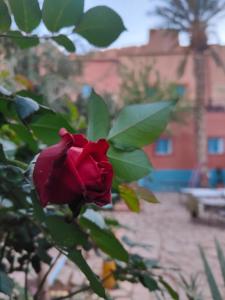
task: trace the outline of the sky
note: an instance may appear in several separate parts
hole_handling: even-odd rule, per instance
[[[128,31],[122,33],[120,37],[111,46],[112,48],[119,47],[123,47],[127,46],[136,45],[146,44],[148,40],[149,32],[148,34],[150,28],[153,28],[159,25],[159,20],[153,18],[147,15],[147,13],[153,6],[156,0],[85,0],[85,10],[91,7],[98,5],[106,5],[112,8],[120,14]],[[216,27],[216,32],[211,35],[210,42],[215,43],[225,44],[225,16],[224,19],[219,21]],[[181,36],[181,43],[185,45],[187,41],[186,38]]]

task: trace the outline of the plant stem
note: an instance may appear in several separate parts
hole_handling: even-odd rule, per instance
[[[52,270],[56,262],[57,262],[61,255],[61,253],[59,253],[54,261],[50,266],[48,270],[43,277],[34,296],[34,300],[38,300],[38,297],[40,293],[41,292],[44,285],[48,276]]]
[[[59,297],[54,300],[58,300],[71,299],[71,297],[72,297],[80,293],[90,290],[91,287],[89,286],[83,286],[83,287],[65,296]]]
[[[28,291],[28,277],[29,265],[30,261],[28,259],[27,264],[25,271],[25,281],[24,294],[25,300],[29,300]]]
[[[84,286],[77,290],[73,292],[72,292],[69,294],[68,295],[56,298],[55,300],[59,300],[72,299],[70,298],[80,293],[85,292],[91,289],[91,286],[89,285],[85,285],[87,286]],[[115,273],[113,272],[111,272],[105,276],[101,281],[103,283]]]
[[[26,170],[28,166],[27,164],[17,160],[9,160],[9,162],[18,167],[24,170]]]
[[[4,256],[6,247],[6,244],[10,234],[9,233],[8,231],[6,234],[6,235],[3,247],[2,246],[0,257],[0,261],[1,263]]]

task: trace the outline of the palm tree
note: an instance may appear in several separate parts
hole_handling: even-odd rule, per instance
[[[222,67],[224,65],[218,54],[208,45],[208,36],[209,30],[215,26],[214,21],[222,15],[225,11],[225,0],[161,0],[154,10],[154,14],[160,17],[166,24],[167,28],[175,29],[179,32],[183,32],[188,33],[190,40],[190,45],[186,54],[180,66],[180,71],[185,69],[185,67],[188,55],[192,54],[194,66],[195,86],[195,102],[194,106],[195,118],[196,142],[196,154],[198,162],[198,166],[202,175],[201,184],[203,186],[207,177],[207,140],[205,126],[205,115],[206,103],[205,99],[206,81],[206,71],[205,67],[206,61],[206,55],[211,55],[217,64]]]

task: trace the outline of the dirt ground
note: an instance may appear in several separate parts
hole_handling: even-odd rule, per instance
[[[202,262],[199,253],[198,245],[201,245],[205,251],[216,278],[222,288],[222,279],[217,259],[214,241],[216,237],[220,242],[225,252],[225,222],[218,217],[212,214],[203,214],[200,220],[196,222],[192,221],[188,212],[184,205],[184,201],[178,194],[170,193],[157,194],[160,204],[153,204],[142,203],[142,210],[140,214],[132,214],[122,207],[118,206],[115,214],[120,223],[130,227],[134,231],[126,231],[122,228],[117,234],[120,238],[125,234],[131,239],[137,242],[149,244],[152,246],[148,251],[138,248],[133,248],[133,252],[138,253],[150,258],[158,259],[162,266],[170,268],[178,268],[187,279],[192,275],[199,274],[199,280],[200,290],[202,291],[204,300],[212,300],[205,279]],[[138,285],[131,285],[126,283],[121,285],[121,290],[111,293],[117,299],[123,300],[127,299],[134,300],[151,300],[156,298],[143,288]],[[183,294],[180,288],[177,280],[178,276],[178,272],[172,271],[164,271],[165,274],[180,293],[180,299],[187,299]],[[225,300],[225,293],[221,289],[221,291]]]
[[[123,203],[117,204],[114,212],[106,212],[107,215],[112,215],[122,224],[129,227],[129,230],[122,228],[116,231],[116,235],[121,239],[125,235],[131,240],[152,246],[146,249],[138,247],[134,247],[130,250],[145,257],[159,260],[160,265],[166,268],[162,275],[168,280],[179,293],[181,300],[187,300],[182,291],[178,282],[179,272],[173,269],[178,269],[186,279],[190,279],[191,275],[199,274],[199,288],[203,294],[203,300],[212,300],[203,271],[203,265],[199,253],[198,244],[203,247],[207,255],[210,264],[217,280],[220,285],[223,298],[225,300],[225,292],[223,288],[222,278],[216,255],[215,242],[215,238],[217,238],[225,252],[225,217],[222,218],[212,214],[203,214],[201,218],[198,222],[193,222],[190,217],[189,213],[184,205],[184,198],[181,199],[178,194],[170,193],[164,193],[156,195],[160,202],[159,204],[149,204],[142,201],[142,209],[139,214],[131,213]],[[155,296],[139,284],[124,283],[120,283],[120,289],[111,291],[112,300],[156,300]],[[84,277],[77,270],[72,263],[67,262],[69,267],[62,270],[57,277],[61,284],[65,286],[70,282],[75,287],[84,283]],[[102,260],[89,253],[86,259],[94,271],[99,274],[101,273]],[[76,300],[83,300],[98,299],[97,297],[89,294],[78,294]]]

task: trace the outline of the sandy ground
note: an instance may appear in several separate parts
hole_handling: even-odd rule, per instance
[[[214,241],[216,237],[220,242],[225,252],[225,216],[224,220],[212,214],[204,214],[199,222],[193,222],[182,200],[178,194],[163,193],[156,195],[160,202],[159,204],[149,204],[142,201],[142,209],[139,214],[131,213],[123,203],[116,205],[115,211],[105,213],[117,218],[120,223],[130,228],[130,230],[120,229],[116,231],[116,235],[121,238],[125,235],[134,241],[151,245],[148,249],[137,247],[131,248],[132,252],[142,255],[145,257],[159,260],[161,266],[167,268],[162,274],[169,280],[175,289],[179,292],[180,300],[186,300],[187,298],[183,293],[178,282],[179,272],[171,270],[170,268],[177,268],[189,280],[191,275],[199,274],[199,287],[203,294],[203,300],[212,300],[203,271],[203,265],[199,253],[198,244],[203,247],[207,255],[210,264],[217,280],[220,285],[223,298],[225,300],[225,292],[223,288],[222,278],[217,259]],[[114,290],[110,292],[113,300],[156,300],[155,296],[139,284],[121,283],[119,290]],[[71,263],[68,262],[69,268],[64,268],[57,278],[66,286],[70,281],[74,286],[80,285],[84,282],[84,278]],[[95,272],[99,274],[102,264],[102,260],[98,259],[91,254],[88,254],[87,261]],[[84,300],[97,299],[96,296],[90,296],[90,294],[78,294],[76,300]]]
[[[199,253],[198,245],[201,245],[205,251],[218,283],[222,286],[222,278],[217,259],[214,241],[216,237],[220,242],[225,252],[225,222],[213,214],[203,214],[200,221],[196,222],[192,221],[188,212],[178,194],[172,194],[165,193],[156,195],[161,203],[154,205],[142,203],[142,210],[140,214],[133,214],[125,210],[118,210],[115,215],[121,224],[128,226],[135,231],[127,231],[121,230],[117,233],[120,237],[126,234],[131,239],[135,241],[152,245],[152,248],[148,251],[137,248],[133,249],[132,251],[143,255],[147,257],[158,259],[163,267],[177,267],[188,280],[192,274],[199,274],[199,280],[200,290],[202,291],[204,300],[212,299],[209,292],[205,279],[202,262]],[[112,293],[118,299],[125,299],[136,300],[140,299],[145,300],[155,299],[156,298],[143,288],[138,285],[123,284],[121,287],[127,293],[117,292]],[[180,299],[187,299],[183,294],[180,288],[177,280],[178,276],[178,272],[172,271],[164,271],[165,275],[172,283],[175,288],[179,291]],[[225,300],[225,294],[222,288],[221,292]]]

